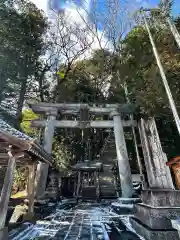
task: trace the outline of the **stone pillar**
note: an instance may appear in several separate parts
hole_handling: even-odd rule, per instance
[[[119,170],[119,174],[121,183],[122,197],[127,197],[125,198],[132,197],[133,191],[132,179],[131,172],[128,155],[126,145],[123,128],[121,117],[119,113],[115,111],[111,113],[111,116],[113,116],[114,124],[114,131],[116,147],[118,163]]]
[[[9,160],[8,165],[5,176],[3,187],[1,192],[0,201],[0,229],[3,229],[5,225],[6,218],[8,209],[10,194],[11,196],[11,191],[13,183],[13,176],[16,165],[16,157],[11,154],[11,152],[9,152]]]
[[[148,184],[150,188],[155,186],[155,173],[154,175],[155,170],[155,166],[153,164],[151,154],[150,147],[149,145],[147,133],[145,129],[144,121],[142,118],[139,124],[139,130],[141,142],[143,154],[144,155],[144,159],[147,175],[148,180]]]
[[[55,111],[53,112],[51,112],[47,118],[47,121],[44,133],[44,149],[47,153],[51,154],[52,150],[53,137],[54,135],[55,125],[54,120],[56,120],[56,118],[57,112]],[[43,163],[39,163],[37,167],[36,178],[35,183],[36,181],[36,196],[39,197],[43,196],[45,191],[46,187],[48,172],[48,168],[49,168],[48,164]]]
[[[169,189],[174,189],[174,187],[172,179],[169,168],[166,166],[167,158],[166,154],[163,152],[159,136],[154,118],[150,118],[146,121],[145,122],[142,118],[140,124],[140,134],[142,145],[145,163],[148,178],[149,186],[150,188]]]

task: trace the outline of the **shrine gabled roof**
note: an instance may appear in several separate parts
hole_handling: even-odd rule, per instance
[[[51,155],[46,152],[41,145],[37,143],[34,139],[27,135],[23,133],[12,127],[4,121],[1,118],[0,121],[0,144],[6,147],[1,147],[1,151],[4,150],[4,152],[7,152],[7,148],[9,144],[17,149],[17,151],[22,151],[27,155],[34,160],[39,161],[45,162],[49,164],[51,164],[52,160]]]

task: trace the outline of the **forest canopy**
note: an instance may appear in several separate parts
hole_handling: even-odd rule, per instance
[[[0,112],[9,122],[12,117],[16,127],[37,138],[42,139],[42,133],[30,127],[30,120],[35,119],[37,116],[27,108],[27,101],[84,103],[117,103],[122,104],[127,102],[127,91],[129,101],[139,106],[140,111],[136,117],[145,116],[155,116],[162,143],[165,151],[169,157],[179,154],[177,145],[179,138],[172,116],[167,97],[162,82],[146,29],[142,19],[134,20],[130,23],[121,23],[121,27],[128,25],[128,31],[118,28],[117,21],[113,22],[110,17],[104,15],[104,22],[108,23],[106,36],[110,46],[101,42],[102,39],[93,28],[96,23],[91,24],[84,20],[84,25],[69,24],[65,15],[59,15],[56,22],[50,22],[40,10],[32,3],[26,0],[3,0],[0,4],[0,40],[1,44],[0,55],[0,99],[1,105]],[[68,169],[69,166],[86,157],[97,158],[108,134],[102,129],[97,130],[95,135],[93,128],[85,133],[83,139],[81,130],[58,129],[55,133],[53,155],[57,166],[62,169]],[[163,64],[170,87],[179,112],[180,110],[180,84],[179,80],[180,70],[180,54],[176,43],[168,27],[161,17],[151,13],[148,18],[150,28]],[[132,144],[132,135],[130,139],[129,148],[130,155],[135,154]],[[180,16],[173,20],[180,31]],[[99,48],[93,49],[93,42],[99,40]],[[92,36],[94,30],[94,38],[89,40],[88,36]],[[87,156],[90,148],[91,156]]]

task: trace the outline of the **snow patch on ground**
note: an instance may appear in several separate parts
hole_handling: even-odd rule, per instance
[[[134,205],[132,204],[122,204],[118,202],[113,202],[111,205],[111,206],[123,208],[131,208],[132,209]]]
[[[121,221],[123,222],[128,229],[128,230],[133,232],[138,235],[141,240],[146,240],[146,239],[139,235],[137,233],[132,226],[130,222],[130,217],[128,216],[120,216]]]

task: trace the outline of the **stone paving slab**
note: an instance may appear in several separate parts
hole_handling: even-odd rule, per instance
[[[37,221],[36,225],[28,225],[26,229],[22,231],[20,230],[13,235],[11,232],[9,235],[9,240],[33,240],[37,239],[58,240],[102,240],[104,239],[109,240],[108,237],[109,231],[111,231],[111,223],[116,224],[116,220],[117,221],[121,221],[120,216],[112,212],[110,206],[111,206],[110,202],[107,204],[99,204],[91,202],[92,203],[80,203],[73,207],[71,207],[65,211],[57,208],[57,211],[45,220]],[[140,239],[137,234],[133,233],[127,229],[126,224],[122,227],[122,236],[126,236],[124,234],[127,230],[127,234],[132,235],[132,240],[138,240]],[[119,239],[126,240],[124,237],[120,238],[121,230],[120,233],[114,233]],[[124,223],[122,221],[120,225],[116,225],[120,227]],[[117,238],[113,238],[110,240],[116,240]],[[21,235],[21,238],[17,237]]]

